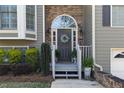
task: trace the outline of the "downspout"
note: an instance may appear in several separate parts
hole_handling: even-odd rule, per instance
[[[100,71],[103,71],[103,67],[100,65],[96,63],[95,52],[95,5],[92,5],[92,53],[94,62],[93,60],[94,64],[94,66],[98,67],[99,69],[100,67]]]

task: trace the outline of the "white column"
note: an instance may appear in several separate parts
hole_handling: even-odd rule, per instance
[[[18,5],[17,8],[17,23],[18,37],[20,39],[24,39],[25,37],[26,24],[25,26],[26,23],[26,16],[25,11],[26,13],[25,8],[25,6],[23,5]]]
[[[52,57],[51,55],[52,59],[52,74],[54,80],[55,78],[55,45],[52,45]]]
[[[78,67],[78,71],[79,79],[81,79],[81,73],[82,69],[81,60],[81,50],[78,44],[77,46],[77,57]]]

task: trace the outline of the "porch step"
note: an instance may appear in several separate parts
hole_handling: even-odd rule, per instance
[[[78,77],[78,74],[55,74],[56,77]]]
[[[66,71],[64,72],[68,71],[66,72],[71,71],[78,71],[78,65],[76,64],[56,64],[55,67],[55,71]]]

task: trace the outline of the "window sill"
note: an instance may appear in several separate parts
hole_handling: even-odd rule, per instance
[[[16,30],[0,30],[0,33],[18,33],[18,31]]]

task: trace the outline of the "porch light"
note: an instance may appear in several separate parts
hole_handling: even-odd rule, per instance
[[[83,28],[81,24],[78,24],[78,28],[80,33],[83,32],[82,28]]]
[[[46,33],[50,33],[51,28],[48,28],[46,31]]]

